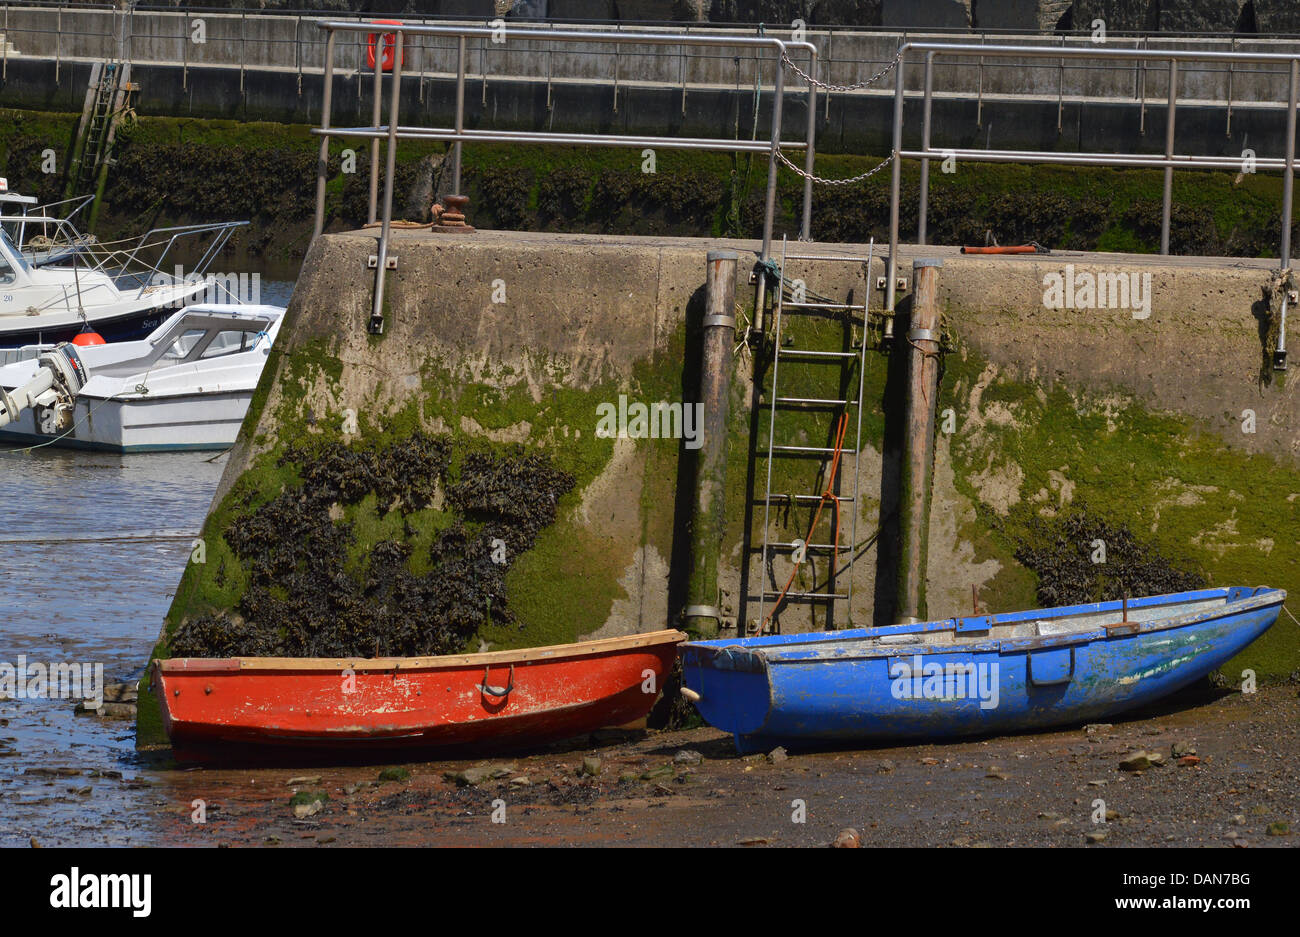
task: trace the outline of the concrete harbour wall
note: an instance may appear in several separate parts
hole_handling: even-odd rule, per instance
[[[223,538],[230,522],[292,481],[275,467],[289,447],[328,439],[362,447],[418,429],[465,446],[514,447],[545,454],[577,480],[550,526],[504,579],[518,627],[486,629],[477,639],[492,647],[533,645],[673,626],[684,602],[694,455],[681,439],[597,437],[597,406],[620,401],[691,402],[698,382],[697,342],[707,249],[727,246],[742,251],[737,287],[741,332],[754,315],[748,269],[754,243],[486,232],[460,237],[398,232],[391,250],[400,260],[387,281],[384,336],[367,336],[374,236],[360,233],[324,236],[308,254],[285,327],[204,526],[208,563],[186,570],[168,626],[238,602],[237,561]],[[928,583],[929,618],[965,613],[975,589],[984,608],[1002,611],[1035,605],[1034,575],[1016,560],[1016,542],[1036,524],[1085,509],[1127,529],[1217,585],[1300,585],[1300,420],[1295,373],[1265,370],[1268,270],[1264,265],[1175,262],[1117,254],[982,259],[931,248],[944,259],[940,289],[949,349],[937,408],[946,412],[937,448]],[[841,483],[860,473],[858,540],[882,531],[854,569],[854,604],[830,623],[887,623],[892,613],[891,491],[898,461],[896,359],[878,349],[880,256],[869,274],[861,263],[787,262],[786,274],[836,302],[871,302],[861,464],[846,455]],[[762,513],[745,510],[764,491],[751,454],[766,445],[766,421],[752,419],[753,384],[771,380],[748,350],[737,357],[734,374],[720,603],[732,634],[756,616],[756,590],[784,580],[788,565],[762,569],[752,548],[763,539]],[[1044,308],[1044,282],[1070,265],[1072,275],[1149,275],[1149,315],[1129,308]],[[1262,674],[1284,675],[1300,664],[1297,635],[1281,623],[1242,657]],[[811,318],[789,321],[786,335],[800,347],[846,348],[863,335],[860,322]],[[821,465],[810,463],[777,471],[773,491],[816,493]],[[803,511],[775,511],[768,530],[774,541],[805,535]],[[825,421],[795,420],[777,441],[823,445]],[[822,612],[792,605],[779,618],[786,632],[827,626]],[[345,511],[364,556],[380,533]],[[813,388],[814,374],[792,370],[782,378],[783,393]],[[814,252],[865,253],[864,246],[814,245]]]

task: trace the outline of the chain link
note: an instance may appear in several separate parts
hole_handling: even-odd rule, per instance
[[[891,164],[894,158],[893,154],[871,169],[857,176],[841,179],[826,179],[807,172],[795,165],[778,150],[776,156],[786,167],[798,175],[816,183],[833,186],[842,186],[856,183],[869,178]]]
[[[873,76],[864,81],[849,85],[834,85],[814,78],[803,70],[790,59],[788,52],[782,51],[782,59],[785,65],[791,69],[806,81],[829,92],[850,92],[864,88],[878,81],[884,77],[896,67],[903,53],[902,47],[900,47],[893,60]]]

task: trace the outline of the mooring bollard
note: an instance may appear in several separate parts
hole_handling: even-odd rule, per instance
[[[727,430],[735,321],[735,287],[737,255],[734,251],[716,250],[707,254],[706,307],[703,322],[701,373],[699,399],[703,406],[701,445],[698,450],[692,530],[692,563],[687,592],[687,606],[683,613],[685,629],[694,635],[709,637],[716,635],[722,618],[719,607],[718,564],[724,527]]]
[[[906,348],[909,356],[903,455],[900,474],[899,509],[899,532],[900,542],[896,617],[899,624],[920,621],[926,616],[925,584],[928,549],[931,477],[934,447],[935,411],[938,383],[940,338],[940,318],[938,296],[940,259],[916,259],[913,265],[913,298]]]
[[[467,224],[466,215],[469,197],[460,195],[447,195],[442,200],[446,207],[435,204],[434,209],[434,222],[431,227],[433,231],[453,233],[472,233],[477,229]]]

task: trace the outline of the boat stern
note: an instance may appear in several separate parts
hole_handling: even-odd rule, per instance
[[[771,705],[771,690],[766,660],[762,653],[733,643],[721,642],[691,642],[680,646],[683,674],[683,696],[692,702],[703,718],[713,727],[732,733],[738,737],[758,733],[767,720]]]

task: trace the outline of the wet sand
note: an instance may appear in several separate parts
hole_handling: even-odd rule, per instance
[[[827,846],[847,826],[860,832],[862,846],[1075,846],[1095,849],[1132,846],[1286,847],[1300,842],[1276,824],[1300,827],[1300,701],[1295,684],[1262,689],[1253,695],[1194,692],[1090,734],[1082,727],[1055,732],[952,743],[739,757],[727,736],[713,729],[636,733],[615,740],[507,759],[405,763],[409,778],[378,782],[383,765],[149,770],[157,843],[220,846],[496,845],[631,846]],[[1164,753],[1166,765],[1135,772],[1121,770],[1118,763],[1137,749]],[[317,814],[295,818],[290,802],[295,791],[328,793]],[[484,765],[500,777],[462,786],[447,775]],[[1180,764],[1170,753],[1174,746],[1195,748],[1197,763]],[[194,800],[202,800],[207,822],[195,823]]]

